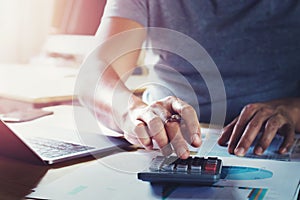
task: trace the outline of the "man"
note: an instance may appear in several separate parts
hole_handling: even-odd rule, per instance
[[[97,33],[101,46],[97,49],[98,59],[102,61],[97,67],[99,81],[95,91],[88,92],[82,87],[81,99],[83,103],[90,107],[93,98],[95,105],[94,109],[98,115],[98,119],[109,127],[123,132],[127,140],[135,144],[141,144],[147,149],[152,149],[155,141],[164,154],[169,154],[174,150],[179,157],[186,158],[190,155],[186,141],[197,147],[201,145],[200,121],[209,123],[216,114],[212,107],[226,104],[228,110],[220,109],[226,116],[226,125],[218,142],[222,145],[228,145],[228,153],[244,156],[257,135],[262,132],[261,136],[254,150],[254,154],[261,155],[267,148],[277,133],[284,135],[284,141],[279,149],[279,153],[286,153],[292,144],[295,132],[300,132],[300,83],[299,74],[300,70],[298,53],[300,46],[300,7],[296,1],[263,1],[259,0],[243,1],[194,0],[185,1],[175,0],[110,0],[107,4],[102,21]],[[213,80],[216,74],[211,74],[213,66],[207,66],[208,62],[204,62],[199,51],[199,58],[190,62],[205,66],[202,74],[185,59],[173,52],[155,48],[167,38],[150,32],[156,28],[161,28],[180,33],[197,42],[204,48],[214,61],[224,82],[226,98],[222,95],[213,99],[210,93],[221,88],[208,85],[205,80]],[[153,54],[159,55],[157,62],[152,66],[159,82],[159,87],[149,87],[145,93],[143,99],[135,95],[125,86],[124,82],[130,73],[136,66],[141,47],[144,45],[152,47]],[[178,43],[178,49],[183,48],[188,51],[189,47],[172,38],[172,43]],[[122,51],[123,48],[129,48],[130,52]],[[89,79],[88,73],[85,79]]]

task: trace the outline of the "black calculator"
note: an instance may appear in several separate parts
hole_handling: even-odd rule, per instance
[[[211,185],[217,182],[220,178],[222,167],[222,160],[216,157],[206,157],[208,158],[200,157],[193,157],[191,156],[187,159],[181,159],[175,156],[163,157],[165,156],[156,156],[152,161],[148,170],[138,173],[138,179],[145,181],[148,181],[152,183],[167,183],[186,184],[207,185]]]

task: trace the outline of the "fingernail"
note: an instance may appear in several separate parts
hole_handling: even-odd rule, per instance
[[[178,152],[178,156],[183,159],[190,157],[189,156],[189,151],[187,149],[183,148],[179,148]]]
[[[200,145],[201,143],[201,139],[199,135],[198,134],[194,134],[192,137],[192,143],[196,145]]]
[[[255,154],[258,155],[262,155],[264,151],[262,147],[259,146],[255,148]]]
[[[235,151],[234,149],[235,155],[240,156],[244,156],[245,150],[243,147],[238,147],[240,148],[236,148]]]
[[[149,146],[144,146],[145,149],[149,151],[152,150],[153,150],[153,145],[147,145]]]
[[[287,148],[283,147],[285,148],[281,148],[279,151],[279,153],[283,154],[287,152]]]

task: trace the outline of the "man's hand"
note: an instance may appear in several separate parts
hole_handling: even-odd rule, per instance
[[[286,153],[292,145],[294,140],[295,131],[300,131],[300,100],[296,98],[292,99],[286,99],[271,101],[272,102],[250,104],[244,107],[239,116],[224,128],[221,136],[217,142],[221,145],[228,145],[228,153],[240,156],[244,156],[258,134],[262,131],[262,134],[254,148],[254,153],[257,155],[262,155],[269,145],[277,133],[281,134],[285,138],[278,151],[281,154]]]
[[[183,101],[175,97],[170,97],[154,102],[150,105],[147,105],[134,99],[129,107],[128,111],[122,118],[124,119],[120,125],[126,139],[133,144],[139,144],[148,149],[153,149],[153,141],[155,141],[163,154],[167,155],[175,151],[178,156],[183,159],[188,158],[189,154],[189,150],[186,142],[198,148],[201,144],[200,125],[195,111],[192,107]],[[171,115],[180,116],[181,120],[177,119],[170,120]]]

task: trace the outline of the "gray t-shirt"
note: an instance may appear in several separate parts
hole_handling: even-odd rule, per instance
[[[121,17],[131,19],[146,27],[160,27],[178,31],[188,36],[199,43],[209,54],[219,70],[225,85],[227,110],[226,121],[228,122],[238,115],[240,111],[246,104],[287,97],[300,96],[300,15],[300,5],[297,0],[282,1],[278,0],[251,0],[245,1],[225,0],[108,0],[103,17]],[[194,106],[199,105],[200,111],[200,121],[209,122],[212,102],[210,95],[203,77],[195,70],[188,61],[172,52],[154,50],[154,53],[159,54],[159,59],[153,69],[166,90],[162,92],[152,88],[146,94],[149,99],[154,100],[174,93],[178,96]],[[189,95],[189,83],[197,97],[195,102],[193,95]],[[221,97],[215,101],[225,101]],[[188,84],[182,81],[183,76]]]

